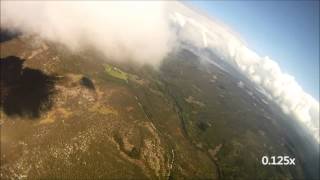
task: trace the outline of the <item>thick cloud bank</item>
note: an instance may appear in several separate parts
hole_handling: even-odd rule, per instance
[[[192,43],[198,46],[212,49],[220,56],[242,72],[250,79],[263,89],[266,95],[280,106],[284,112],[296,120],[313,135],[315,139],[319,142],[319,102],[305,92],[292,76],[282,72],[278,64],[273,60],[268,57],[261,57],[256,53],[248,48],[232,31],[223,25],[215,21],[209,19],[203,15],[181,5],[182,4],[177,4],[176,11],[171,12],[171,19],[182,27],[179,38]]]
[[[47,39],[65,44],[72,50],[77,50],[85,46],[92,46],[106,55],[107,57],[119,60],[125,60],[132,59],[140,64],[147,63],[157,65],[171,48],[169,40],[171,40],[168,22],[165,17],[164,3],[158,2],[144,2],[133,1],[129,2],[121,1],[118,2],[106,1],[12,1],[1,1],[1,27],[15,28],[28,33],[35,33]]]
[[[127,2],[123,1],[117,2],[102,1],[86,2],[82,1],[48,2],[32,2],[28,1],[16,2],[1,1],[1,28],[14,28],[29,33],[35,33],[47,39],[65,44],[71,49],[75,51],[85,45],[93,46],[110,58],[121,60],[129,59],[140,64],[151,64],[157,66],[161,61],[174,46],[177,38],[190,42],[196,46],[210,48],[224,59],[237,68],[258,85],[263,88],[270,98],[282,107],[283,111],[292,117],[309,130],[319,143],[319,103],[302,89],[292,76],[282,72],[278,64],[268,57],[261,57],[245,45],[238,37],[222,24],[215,22],[177,2]],[[172,28],[172,22],[179,26],[178,36],[177,29]]]

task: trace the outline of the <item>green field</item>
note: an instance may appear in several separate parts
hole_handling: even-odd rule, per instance
[[[108,64],[106,64],[105,67],[105,71],[109,76],[122,80],[126,82],[128,82],[128,75],[127,73],[122,71],[116,67],[112,66]]]

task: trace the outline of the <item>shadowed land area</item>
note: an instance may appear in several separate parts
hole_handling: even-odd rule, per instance
[[[80,84],[89,89],[94,90],[95,90],[95,87],[91,79],[85,76],[83,76],[80,81]]]
[[[9,56],[0,59],[1,75],[1,102],[0,106],[2,107],[5,114],[9,116],[14,116],[16,115],[31,118],[38,118],[41,111],[45,111],[50,109],[52,105],[50,98],[54,91],[55,77],[47,75],[41,71],[36,69],[27,68],[23,68],[24,60],[14,56]]]
[[[8,41],[15,38],[20,35],[22,34],[18,32],[7,31],[9,30],[0,29],[0,43]]]

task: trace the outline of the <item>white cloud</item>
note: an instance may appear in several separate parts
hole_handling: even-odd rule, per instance
[[[120,1],[116,2],[110,1],[17,1],[1,1],[1,27],[16,28],[28,33],[36,33],[47,39],[65,44],[72,50],[77,50],[86,45],[92,46],[104,53],[107,57],[119,60],[132,60],[141,64],[147,63],[157,66],[171,48],[172,43],[170,41],[172,40],[171,33],[164,8],[164,3],[160,2],[132,1]]]
[[[215,50],[218,54],[245,74],[250,79],[267,92],[269,97],[281,107],[283,111],[303,126],[308,129],[319,143],[319,102],[305,92],[292,76],[282,72],[279,66],[275,61],[268,57],[262,57],[249,48],[233,33],[223,25],[211,20],[204,16],[180,5],[179,4],[178,12],[175,12],[177,18],[183,23],[183,29],[192,29],[188,26],[202,27],[196,29],[207,35],[205,45]],[[199,44],[199,38],[186,34],[180,37],[194,44]],[[175,16],[172,16],[173,20]]]

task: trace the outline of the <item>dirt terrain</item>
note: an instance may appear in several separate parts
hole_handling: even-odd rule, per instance
[[[61,45],[48,42],[34,36],[19,36],[2,40],[1,47],[1,179],[36,179],[40,178],[69,179],[180,179],[184,178],[197,179],[262,179],[270,178],[277,179],[300,179],[312,177],[313,172],[308,169],[298,146],[304,143],[300,135],[293,130],[284,130],[283,115],[270,107],[271,103],[255,90],[250,83],[240,77],[236,78],[212,64],[205,63],[194,54],[186,49],[171,53],[163,62],[159,70],[149,66],[137,66],[126,63],[117,63],[100,55],[92,50],[84,50],[80,52],[72,52]],[[296,166],[266,167],[261,164],[261,156],[274,154],[296,157]],[[316,156],[309,154],[311,159]],[[295,138],[294,143],[291,137]]]

